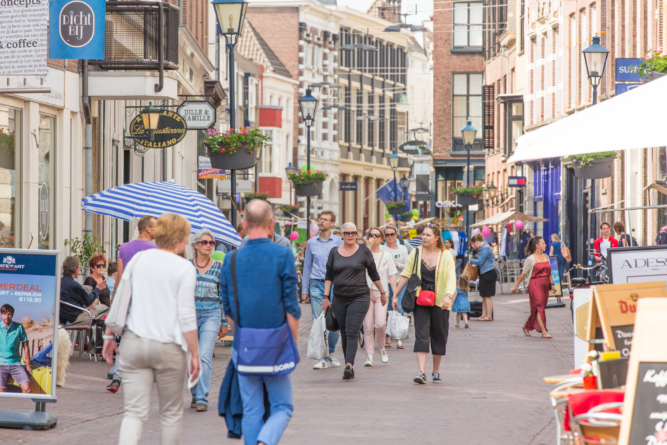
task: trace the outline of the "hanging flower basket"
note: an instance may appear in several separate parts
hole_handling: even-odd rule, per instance
[[[651,72],[647,74],[647,78],[650,80],[657,80],[657,79],[667,75],[667,73],[665,73]]]
[[[297,196],[317,196],[323,193],[323,181],[307,181],[303,184],[299,185],[295,185],[295,192]]]
[[[586,154],[576,155],[564,158],[564,163],[569,163],[568,168],[574,168],[575,177],[583,179],[601,179],[611,177],[613,169],[613,163],[618,153],[614,151],[606,152]]]
[[[467,194],[458,194],[457,197],[457,204],[464,206],[466,206],[477,205],[481,203],[481,199],[480,199],[479,195]]]
[[[244,200],[246,204],[250,202],[253,199],[262,199],[267,201],[268,202],[269,197],[269,193],[261,193],[257,194],[253,193],[246,193],[244,196]]]
[[[299,211],[300,207],[301,206],[286,205],[282,205],[281,208],[282,212],[285,217],[291,217]]]
[[[234,170],[244,170],[253,167],[257,161],[256,157],[257,151],[261,149],[271,138],[263,133],[256,127],[242,128],[242,127],[237,130],[231,129],[224,133],[217,132],[215,129],[209,129],[205,138],[202,142],[210,149],[210,158],[212,167],[217,169]]]
[[[316,196],[322,194],[323,190],[323,183],[328,175],[320,171],[312,172],[308,170],[303,170],[298,172],[289,174],[288,179],[295,185],[295,192],[297,196]]]
[[[406,203],[402,201],[396,202],[387,201],[385,204],[390,215],[394,216],[394,219],[400,219],[397,217],[400,217],[405,211],[406,207]]]
[[[404,212],[401,216],[400,220],[403,222],[410,222],[412,219],[412,213],[408,212]]]
[[[245,170],[254,167],[255,163],[257,162],[255,153],[250,153],[243,149],[232,153],[211,152],[210,156],[211,166],[216,169],[233,170]]]

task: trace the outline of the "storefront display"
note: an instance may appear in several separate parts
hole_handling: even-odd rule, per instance
[[[13,248],[19,247],[19,235],[20,225],[18,224],[20,196],[20,182],[19,165],[21,146],[21,111],[0,105],[0,247]]]
[[[39,207],[38,212],[39,229],[38,244],[38,249],[49,249],[53,248],[54,225],[54,178],[55,156],[55,127],[56,121],[55,117],[42,114],[40,117],[39,138],[38,181],[38,203]]]

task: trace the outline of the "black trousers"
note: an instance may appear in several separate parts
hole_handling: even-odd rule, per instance
[[[345,362],[354,365],[354,361],[358,347],[358,343],[359,333],[370,305],[370,288],[368,294],[348,297],[343,297],[338,294],[334,294],[332,306],[339,325],[342,342],[342,346],[345,358]]]
[[[445,355],[448,333],[448,326],[449,310],[443,310],[437,306],[432,306],[428,307],[415,305],[414,313],[415,333],[415,337],[414,352],[429,352],[429,342],[431,351],[433,355]]]

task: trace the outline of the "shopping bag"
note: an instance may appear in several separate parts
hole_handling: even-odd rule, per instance
[[[408,338],[409,326],[409,321],[408,317],[403,316],[397,311],[390,311],[389,314],[387,324],[387,335],[394,338],[400,340]]]
[[[320,316],[313,320],[311,331],[308,343],[307,358],[316,360],[320,360],[324,358],[328,355],[328,345],[325,315],[323,312]]]

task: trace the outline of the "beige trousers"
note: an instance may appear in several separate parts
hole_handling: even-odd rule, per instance
[[[379,290],[371,289],[370,293],[370,306],[363,322],[364,336],[364,346],[367,355],[373,355],[376,340],[380,350],[385,349],[386,327],[387,314],[389,301],[383,306],[381,302],[381,295]]]
[[[94,304],[96,309],[89,309],[89,310],[94,318],[100,313],[108,309],[106,305],[99,303],[99,300],[95,300]],[[90,320],[90,317],[87,312],[83,311],[75,318],[75,323],[86,321]]]
[[[180,441],[184,394],[186,383],[187,360],[185,352],[176,343],[163,343],[138,337],[130,331],[125,331],[122,337],[122,352],[120,356],[120,367],[123,377],[125,411],[120,430],[119,445],[130,445],[139,444],[144,424],[147,420],[154,377],[157,384],[161,424],[160,445],[177,445]]]

